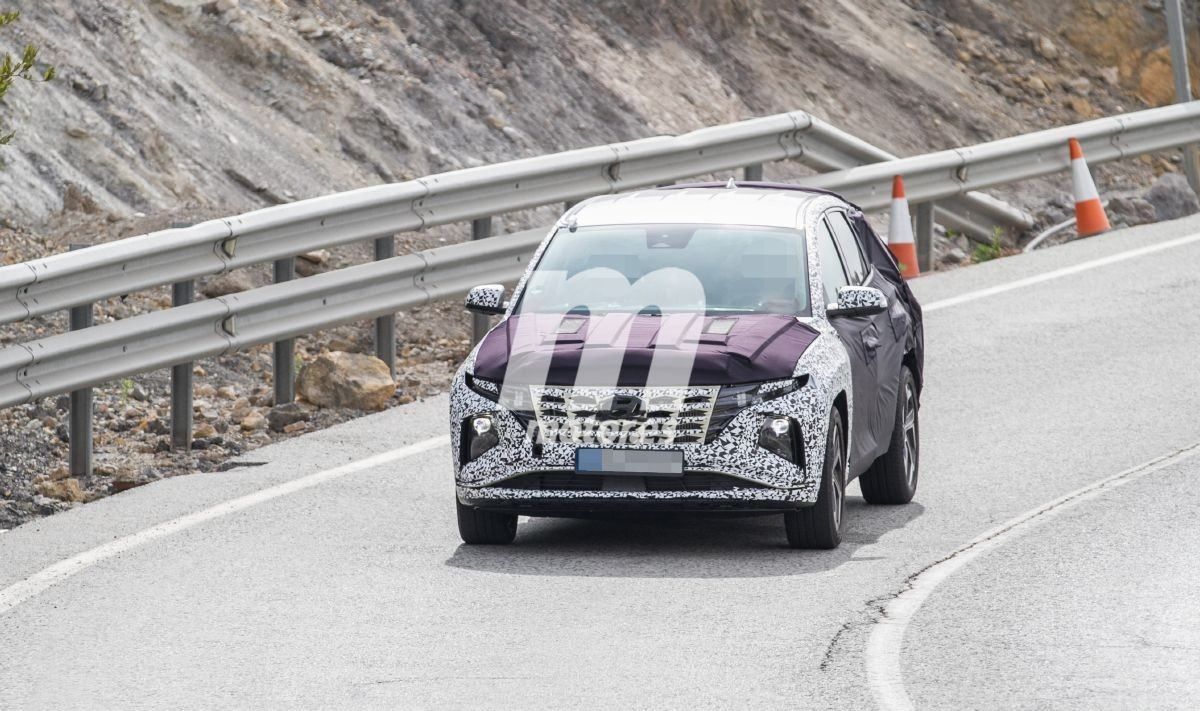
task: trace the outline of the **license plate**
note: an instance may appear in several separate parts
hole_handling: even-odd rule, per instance
[[[621,449],[579,448],[576,451],[576,472],[581,473],[595,473],[644,476],[683,476],[683,452],[678,450],[656,451]]]

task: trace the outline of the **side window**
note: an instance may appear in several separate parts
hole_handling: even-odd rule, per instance
[[[818,223],[817,236],[817,246],[819,255],[821,275],[826,304],[837,303],[837,289],[848,284],[841,258],[835,246],[833,237],[826,223],[822,220]]]
[[[869,272],[857,240],[850,225],[847,220],[844,212],[834,211],[827,214],[826,218],[833,231],[839,250],[843,256],[849,281],[855,285],[861,285]]]

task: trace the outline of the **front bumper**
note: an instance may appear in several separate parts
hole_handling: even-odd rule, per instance
[[[735,513],[786,511],[813,505],[808,496],[795,490],[772,489],[694,492],[646,492],[538,490],[497,487],[476,488],[457,486],[458,500],[465,505],[486,510],[535,516],[567,516],[596,513]]]
[[[814,388],[802,388],[794,393],[742,409],[710,442],[670,447],[684,451],[684,476],[681,481],[672,483],[666,478],[622,475],[574,475],[575,444],[555,442],[536,448],[519,420],[505,409],[465,387],[460,373],[452,390],[451,413],[457,495],[462,504],[480,508],[526,512],[573,512],[627,510],[712,511],[728,510],[790,510],[815,503],[822,469],[829,403],[824,402]],[[760,447],[757,440],[765,417],[775,414],[789,415],[800,424],[806,465],[797,465]],[[461,422],[483,413],[493,418],[500,442],[473,461],[461,463]],[[592,481],[591,487],[561,480],[574,476]],[[545,474],[554,485],[544,486],[535,479]],[[708,477],[701,487],[688,484],[698,477]],[[630,445],[635,449],[660,449],[654,445]]]

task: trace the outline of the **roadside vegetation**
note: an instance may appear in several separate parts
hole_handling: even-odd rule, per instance
[[[28,43],[18,56],[5,52],[0,59],[0,106],[4,101],[5,97],[18,79],[34,82],[42,82],[51,81],[57,72],[53,66],[38,67],[38,48]],[[0,145],[5,145],[11,142],[16,132],[10,127],[6,118],[0,113]],[[20,13],[16,11],[0,12],[0,30],[19,21]]]

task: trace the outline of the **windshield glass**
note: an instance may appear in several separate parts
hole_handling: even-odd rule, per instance
[[[516,311],[520,313],[574,313],[598,315],[606,313],[641,313],[651,315],[700,312],[708,314],[770,313],[792,315],[810,315],[805,242],[802,231],[757,227],[699,225],[627,225],[557,230],[528,282]]]

